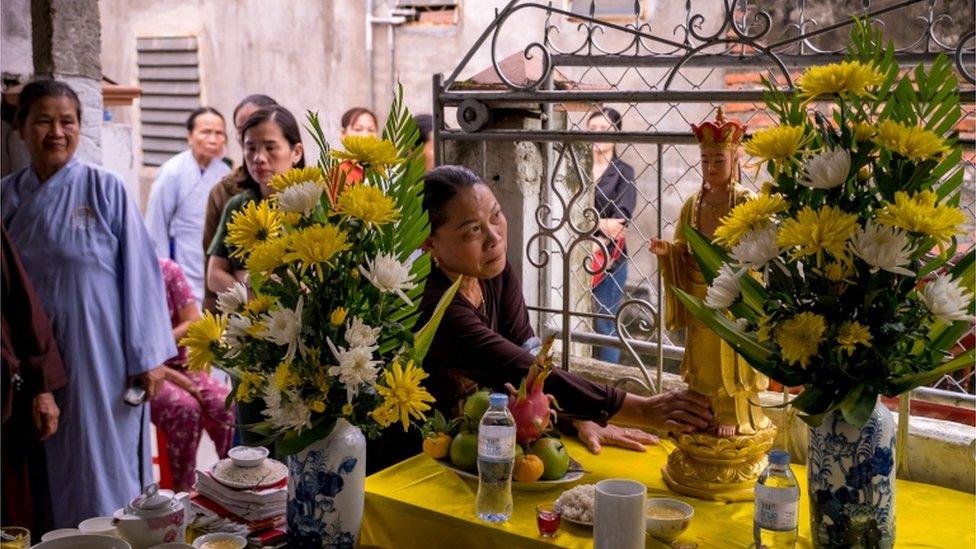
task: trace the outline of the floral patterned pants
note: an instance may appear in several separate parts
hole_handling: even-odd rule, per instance
[[[159,393],[151,403],[151,420],[156,427],[164,432],[168,440],[167,453],[175,487],[185,489],[191,488],[195,481],[196,455],[202,431],[205,429],[215,445],[217,454],[220,458],[225,458],[232,443],[234,410],[224,410],[224,401],[230,389],[204,372],[184,372],[200,389],[202,403],[189,393],[169,381],[165,381]]]

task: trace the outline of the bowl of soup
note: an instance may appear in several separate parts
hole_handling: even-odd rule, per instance
[[[243,549],[247,544],[247,540],[242,536],[226,533],[211,533],[203,536],[194,540],[193,547],[197,549]]]
[[[693,508],[688,504],[680,500],[669,498],[649,498],[646,503],[645,510],[645,521],[647,533],[659,540],[666,542],[672,542],[687,529],[694,514]]]

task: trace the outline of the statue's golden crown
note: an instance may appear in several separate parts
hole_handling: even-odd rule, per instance
[[[723,109],[719,107],[714,122],[707,121],[699,125],[691,124],[692,131],[701,147],[737,148],[741,142],[747,128],[737,120],[726,120]]]

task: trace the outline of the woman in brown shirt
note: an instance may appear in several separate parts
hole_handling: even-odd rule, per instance
[[[431,171],[425,177],[424,206],[430,218],[431,234],[424,246],[436,264],[428,278],[421,307],[421,323],[429,317],[440,297],[460,274],[464,276],[459,292],[447,309],[423,366],[431,374],[427,385],[443,410],[450,410],[475,384],[502,392],[507,382],[517,386],[534,360],[532,351],[539,343],[530,325],[519,279],[507,262],[507,222],[491,189],[473,172],[461,166],[442,166]],[[593,453],[599,453],[602,443],[642,451],[645,444],[657,443],[657,438],[641,430],[608,425],[608,420],[665,430],[686,432],[706,428],[712,420],[707,398],[692,391],[668,392],[648,397],[631,394],[562,370],[554,370],[547,380],[546,392],[555,396],[562,409],[561,416],[572,420],[580,439]]]

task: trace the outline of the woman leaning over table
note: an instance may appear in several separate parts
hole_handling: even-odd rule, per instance
[[[61,411],[59,429],[45,443],[55,527],[73,527],[88,517],[110,515],[152,482],[149,439],[149,414],[145,404],[129,405],[123,399],[127,386],[138,379],[152,400],[163,377],[162,363],[177,352],[171,336],[161,272],[139,210],[127,194],[122,180],[116,174],[74,158],[80,136],[81,104],[75,92],[66,84],[46,79],[30,83],[22,90],[15,124],[31,155],[31,165],[4,178],[0,187],[2,219],[51,321],[69,380],[65,388],[53,392]]]
[[[422,322],[428,318],[440,298],[458,276],[464,276],[459,292],[447,309],[424,364],[430,378],[426,384],[445,413],[477,385],[504,392],[505,384],[519,385],[534,360],[533,349],[539,342],[531,327],[518,276],[507,262],[507,220],[491,190],[472,170],[459,166],[441,166],[426,174],[423,201],[430,220],[431,233],[425,245],[435,264],[427,280],[421,306]],[[644,445],[656,443],[657,438],[641,430],[608,425],[607,420],[671,431],[693,431],[707,427],[712,418],[707,398],[692,391],[669,392],[648,397],[631,394],[556,368],[546,380],[546,392],[554,395],[562,408],[561,417],[571,419],[581,441],[594,453],[599,453],[603,443],[643,452]]]

